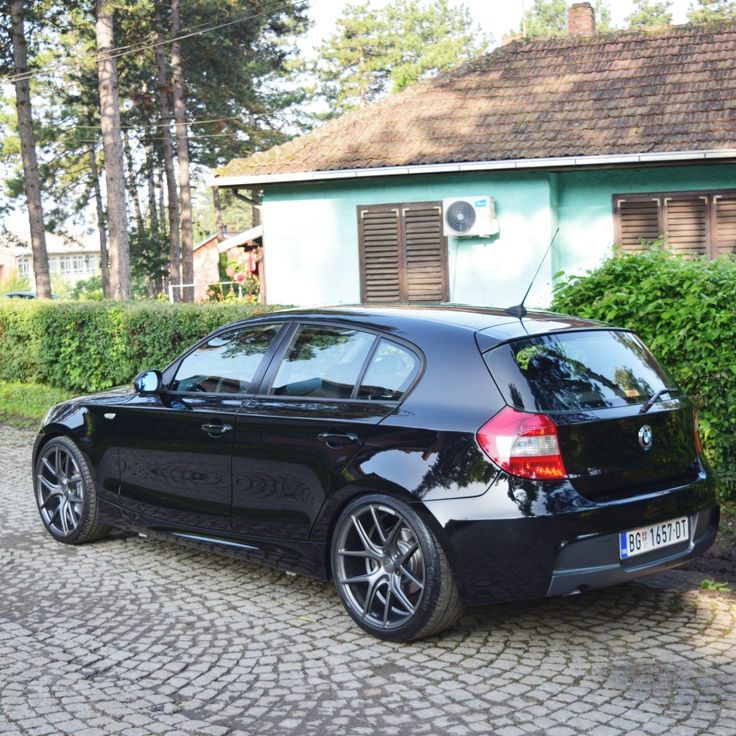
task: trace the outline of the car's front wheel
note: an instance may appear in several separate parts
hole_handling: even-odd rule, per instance
[[[411,641],[436,634],[454,624],[462,613],[462,603],[444,550],[430,528],[408,504],[387,496],[377,494],[359,498],[350,503],[339,517],[332,540],[331,558],[333,575],[338,592],[348,612],[363,629],[380,638],[397,641]]]
[[[73,442],[67,437],[60,436],[52,439],[43,446],[36,461],[34,481],[35,496],[41,518],[48,532],[57,540],[69,544],[77,544],[95,540],[107,533],[108,528],[101,523],[95,488],[91,472],[85,457]]]

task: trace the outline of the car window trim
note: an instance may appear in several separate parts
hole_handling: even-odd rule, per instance
[[[168,395],[187,397],[191,396],[200,397],[236,397],[251,398],[261,379],[261,374],[265,373],[282,341],[285,331],[290,325],[289,320],[276,320],[272,322],[266,321],[255,324],[243,324],[227,325],[207,335],[201,339],[165,369],[166,382],[165,380],[164,390]],[[191,391],[183,392],[171,390],[171,385],[183,361],[208,341],[230,332],[241,331],[249,329],[270,326],[280,326],[273,338],[268,350],[264,353],[258,366],[245,392],[203,392]]]
[[[284,341],[284,345],[270,365],[259,388],[259,392],[256,396],[267,396],[279,399],[284,398],[308,399],[308,396],[288,396],[270,394],[276,376],[284,358],[293,345],[298,335],[303,328],[314,327],[320,327],[336,329],[347,329],[357,332],[362,332],[373,336],[373,341],[367,355],[372,355],[374,349],[380,338],[375,331],[364,329],[355,325],[350,325],[328,322],[316,322],[308,320],[294,320],[291,334]],[[357,387],[353,386],[350,397],[341,400],[345,401],[352,401]],[[365,360],[357,376],[362,376],[366,366]],[[327,397],[312,397],[316,399]]]
[[[387,335],[383,331],[349,321],[304,319],[304,317],[292,320],[292,332],[282,339],[279,351],[273,358],[253,399],[276,399],[280,401],[321,401],[369,404],[389,404],[398,406],[407,398],[424,375],[426,360],[423,352],[416,346],[403,338]],[[276,395],[269,393],[280,364],[291,345],[296,334],[302,326],[346,328],[371,334],[376,338],[365,360],[350,398],[336,398]],[[400,399],[391,401],[381,401],[357,398],[357,393],[374,353],[382,339],[405,348],[415,355],[419,363],[419,369],[414,379]]]

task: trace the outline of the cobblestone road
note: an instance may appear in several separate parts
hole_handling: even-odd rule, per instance
[[[572,598],[478,609],[465,616],[457,628],[437,639],[410,645],[391,645],[363,636],[342,610],[331,586],[197,550],[131,536],[76,548],[57,544],[43,531],[30,493],[30,433],[1,428],[0,523],[0,733],[93,735],[98,734],[335,734],[340,736],[433,734],[588,734],[594,736],[625,734],[736,734],[736,606],[732,596],[694,592],[681,593],[635,584]]]

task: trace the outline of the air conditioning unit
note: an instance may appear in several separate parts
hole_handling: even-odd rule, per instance
[[[467,237],[479,237],[495,235],[499,232],[499,226],[495,214],[495,207],[493,198],[486,196],[472,196],[459,198],[448,198],[443,200],[443,232],[444,236]]]

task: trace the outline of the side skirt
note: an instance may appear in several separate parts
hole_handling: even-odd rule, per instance
[[[299,540],[245,538],[235,534],[225,534],[206,529],[179,528],[170,523],[132,512],[106,500],[100,499],[100,511],[103,522],[113,527],[142,535],[200,548],[205,547],[217,553],[263,563],[268,566],[322,580],[330,580],[327,570],[327,549],[324,543]]]

